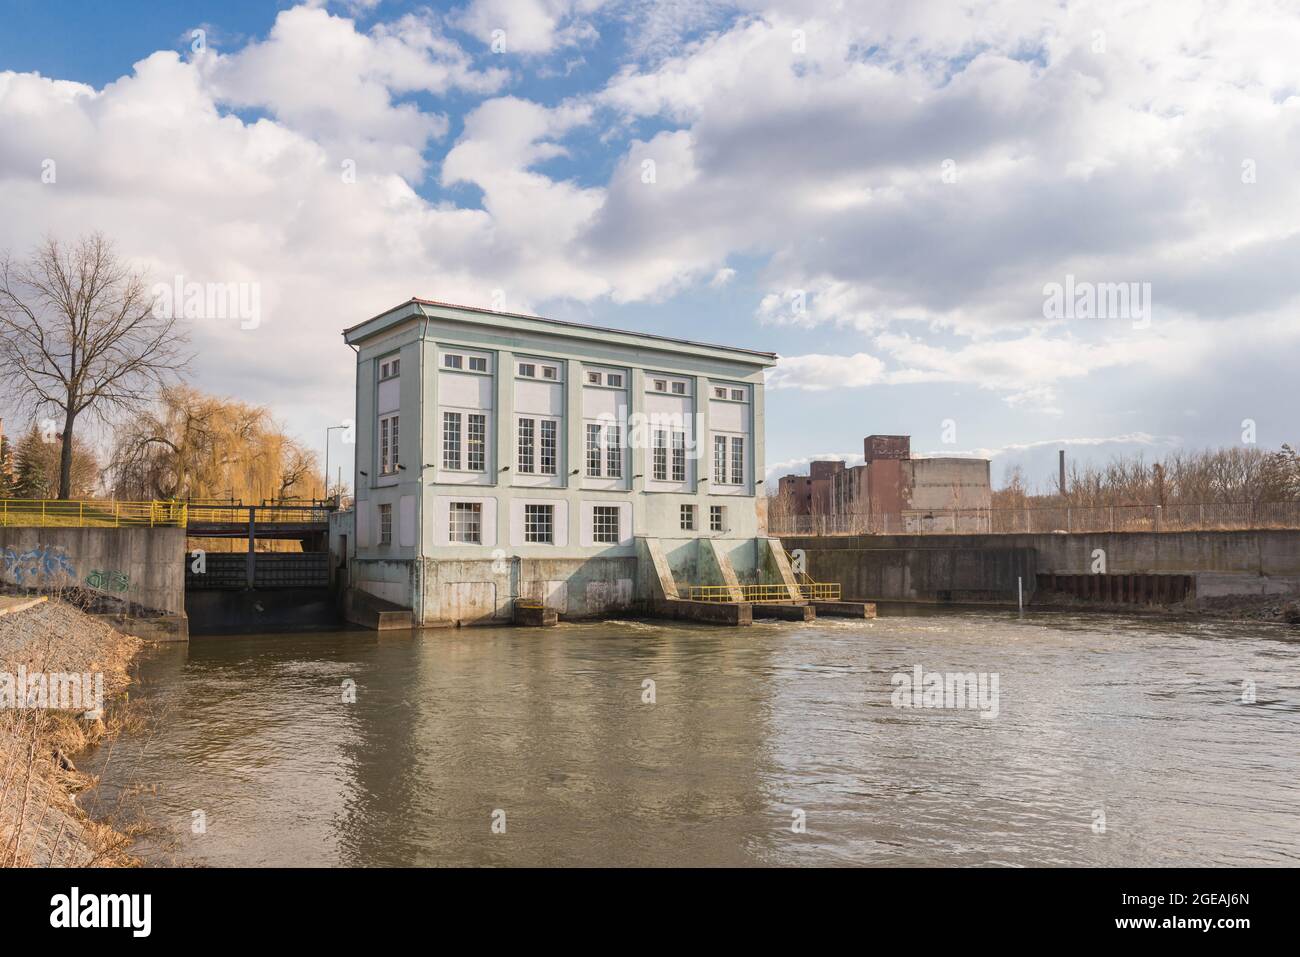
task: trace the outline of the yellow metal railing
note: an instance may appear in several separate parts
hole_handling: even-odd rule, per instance
[[[740,601],[755,603],[779,603],[799,600],[840,601],[840,583],[821,583],[805,582],[798,585],[801,594],[800,599],[791,598],[789,587],[783,584],[747,584],[738,586]],[[738,601],[735,596],[736,588],[724,585],[712,585],[698,586],[687,586],[687,596],[690,600],[722,603]]]
[[[798,584],[805,599],[821,601],[841,601],[841,583],[817,583],[809,581]]]
[[[324,506],[278,506],[212,505],[194,502],[189,518],[196,524],[246,524],[249,520],[251,509],[255,523],[318,523],[328,521],[330,510]]]
[[[59,500],[0,499],[0,527],[117,527],[132,526],[155,527],[185,527],[187,520],[187,508],[184,502],[158,501],[138,502]]]

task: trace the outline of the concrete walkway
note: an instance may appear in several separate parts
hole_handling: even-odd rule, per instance
[[[21,611],[47,601],[47,596],[32,597],[16,596],[0,596],[0,617],[12,613]]]

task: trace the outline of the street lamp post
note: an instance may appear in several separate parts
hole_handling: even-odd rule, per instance
[[[341,425],[326,428],[325,451],[325,468],[324,475],[325,481],[324,483],[325,497],[329,499],[329,487],[328,483],[329,477],[329,454],[330,450],[329,441],[329,433],[335,430],[347,429],[347,426]]]

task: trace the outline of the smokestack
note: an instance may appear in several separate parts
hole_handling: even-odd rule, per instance
[[[1059,492],[1063,497],[1066,492],[1066,476],[1065,449],[1059,450]]]

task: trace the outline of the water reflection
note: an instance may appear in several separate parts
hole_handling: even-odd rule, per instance
[[[169,837],[142,840],[140,850],[156,862],[299,865],[854,864],[1294,864],[1297,858],[1295,733],[1300,729],[1294,643],[1279,626],[1188,623],[1168,620],[964,613],[809,625],[762,623],[744,631],[620,622],[532,630],[478,629],[421,633],[346,633],[195,639],[187,648],[159,649],[142,664],[139,697],[157,712],[151,732],[125,737],[87,762],[105,773],[98,800],[113,804],[134,781],[155,786],[139,806]],[[927,670],[999,673],[1000,716],[986,721],[976,711],[896,709],[890,704],[891,676],[920,664]],[[1255,704],[1240,701],[1244,680],[1255,682]],[[505,812],[505,834],[491,833],[493,812]],[[356,682],[356,703],[343,703],[344,680]],[[193,834],[193,811],[203,811],[207,832]],[[799,811],[807,820],[806,834],[790,830]],[[647,680],[654,681],[654,704],[643,702]]]

